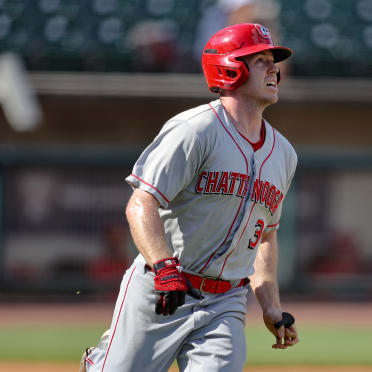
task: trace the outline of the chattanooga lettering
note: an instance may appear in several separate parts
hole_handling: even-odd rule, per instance
[[[273,184],[271,184],[267,181],[263,181],[256,178],[253,188],[251,196],[251,200],[257,203],[264,205],[269,211],[271,215],[275,215],[274,214],[278,208],[284,197],[283,193]]]
[[[245,197],[247,192],[247,188],[249,177],[245,174],[240,173],[236,172],[216,171],[203,171],[200,175],[197,182],[196,187],[196,193],[212,194],[235,195],[239,197]]]
[[[247,194],[250,177],[245,174],[236,172],[218,171],[203,171],[199,176],[195,187],[195,191],[200,194],[211,194],[232,195],[243,198]],[[284,196],[280,189],[266,180],[266,181],[255,179],[250,197],[250,199],[256,203],[263,205],[267,208],[271,215],[274,215],[284,197]]]

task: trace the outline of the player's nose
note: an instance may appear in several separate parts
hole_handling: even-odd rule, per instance
[[[274,62],[270,62],[268,69],[268,74],[277,74],[279,72],[279,68]]]

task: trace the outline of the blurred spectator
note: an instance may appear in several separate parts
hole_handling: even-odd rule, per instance
[[[117,290],[119,284],[122,278],[123,273],[129,265],[128,250],[130,238],[128,228],[124,225],[110,225],[103,230],[102,244],[103,250],[102,254],[92,260],[82,260],[75,257],[66,257],[57,260],[51,266],[50,271],[55,278],[62,279],[71,280],[71,278],[84,280],[88,278],[96,289],[101,288]]]
[[[234,13],[235,14],[240,8],[247,9],[244,11],[245,17],[244,22],[251,22],[254,8],[253,1],[255,0],[218,0],[215,4],[205,8],[202,15],[197,28],[196,37],[193,54],[195,59],[199,62],[201,61],[202,51],[211,36],[219,30],[230,24],[229,16]]]
[[[129,49],[132,50],[134,63],[133,68],[135,71],[148,72],[167,72],[174,71],[177,67],[180,60],[180,52],[177,46],[176,40],[177,36],[177,25],[171,20],[164,19],[162,20],[150,20],[139,22],[132,28],[127,37],[126,42]]]
[[[128,253],[127,250],[129,235],[128,228],[123,225],[111,225],[106,228],[104,232],[104,251],[102,255],[90,263],[88,269],[88,274],[92,279],[105,285],[110,285],[114,286],[120,283],[123,273],[129,265]]]
[[[309,271],[314,274],[355,274],[365,272],[363,261],[356,245],[355,244],[355,238],[348,234],[341,232],[334,232],[331,233],[326,245],[327,249],[321,251],[323,253],[316,256],[309,266]]]
[[[280,5],[277,0],[219,0],[213,5],[208,7],[204,10],[197,29],[193,53],[194,59],[200,63],[203,48],[211,36],[220,29],[229,25],[244,23],[259,23],[269,29],[273,39],[276,44],[280,44],[280,32],[279,21]],[[288,69],[287,59],[285,62],[281,62],[280,65],[282,76],[286,74]]]

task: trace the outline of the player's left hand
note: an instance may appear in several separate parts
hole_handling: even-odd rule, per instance
[[[299,342],[298,333],[294,322],[290,326],[284,325],[287,317],[284,315],[284,319],[282,314],[287,314],[289,313],[282,313],[281,309],[272,308],[264,312],[263,316],[265,324],[269,331],[274,335],[276,339],[276,343],[272,345],[272,348],[277,349],[285,349],[288,347],[293,346]],[[280,325],[282,321],[284,321],[284,324]]]

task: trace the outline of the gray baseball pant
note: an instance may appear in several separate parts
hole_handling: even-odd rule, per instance
[[[86,372],[167,372],[175,359],[181,372],[238,372],[243,370],[246,358],[246,344],[244,328],[245,324],[247,287],[234,288],[224,294],[213,294],[203,293],[204,299],[199,301],[187,295],[185,305],[179,307],[174,315],[168,316],[159,315],[155,313],[154,274],[146,270],[143,264],[135,262],[124,275],[111,324],[109,341],[107,349],[95,348],[89,358]]]

